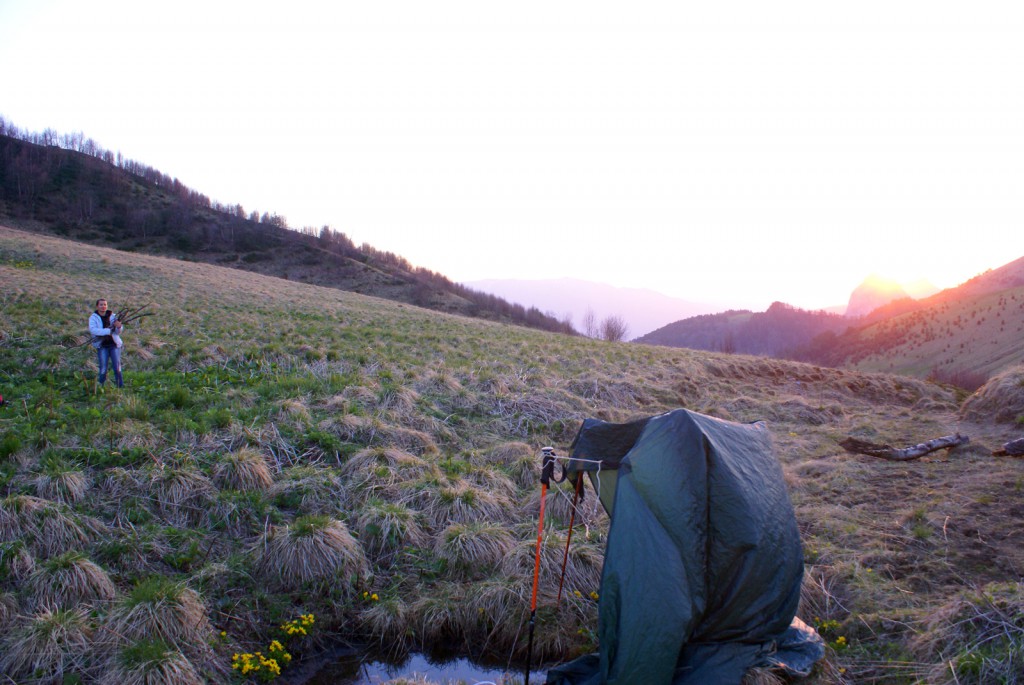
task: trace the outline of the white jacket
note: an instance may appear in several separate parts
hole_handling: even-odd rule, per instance
[[[90,315],[89,322],[89,331],[92,336],[92,343],[94,347],[98,349],[101,345],[103,336],[111,336],[116,346],[121,349],[123,342],[119,334],[116,333],[114,327],[104,329],[102,319],[95,311]],[[116,313],[112,313],[110,320],[111,325],[116,319]]]

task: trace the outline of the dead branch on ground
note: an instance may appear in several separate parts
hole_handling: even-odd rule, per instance
[[[849,437],[838,443],[848,452],[867,455],[894,461],[906,461],[915,459],[940,449],[949,448],[968,443],[970,439],[967,435],[957,434],[938,438],[922,443],[904,448],[895,448],[888,444],[880,445]]]
[[[1001,449],[993,452],[993,456],[1024,456],[1024,438],[1021,438],[1004,444]]]

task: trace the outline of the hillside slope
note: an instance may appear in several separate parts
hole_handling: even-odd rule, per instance
[[[863,317],[852,319],[822,312],[807,312],[777,302],[764,313],[732,312],[694,317],[673,323],[638,339],[643,343],[708,350],[731,351],[799,360],[835,367],[903,374],[919,378],[935,377],[973,391],[993,376],[1024,361],[1024,257],[978,276],[962,284],[920,300],[902,297],[877,308]]]
[[[497,297],[461,286],[427,269],[413,266],[398,255],[356,245],[343,233],[324,227],[290,230],[284,216],[217,205],[206,196],[149,167],[94,148],[90,154],[4,135],[0,118],[0,217],[25,228],[102,246],[216,264],[297,281],[369,294],[442,311],[521,324],[571,334],[572,328],[539,310],[512,304]]]
[[[127,680],[151,666],[154,652],[186,682],[229,682],[233,655],[251,654],[279,636],[297,661],[312,659],[322,645],[339,639],[404,652],[440,646],[463,655],[496,654],[514,670],[524,656],[539,502],[539,447],[551,444],[563,455],[585,416],[622,421],[684,407],[725,419],[769,422],[805,546],[806,576],[801,613],[834,647],[807,683],[936,682],[951,663],[960,682],[979,682],[970,673],[1018,673],[1024,640],[1011,632],[989,637],[980,618],[1000,609],[1024,615],[1024,507],[1019,506],[1024,460],[992,458],[991,449],[1020,434],[1020,418],[998,424],[985,408],[1007,404],[988,394],[971,415],[959,416],[960,397],[947,387],[899,376],[856,372],[748,356],[595,341],[441,313],[401,303],[209,265],[121,252],[0,227],[0,278],[7,292],[0,310],[0,452],[0,669],[16,680],[40,676],[94,683],[117,672]],[[569,517],[569,491],[555,484],[547,502],[535,657],[547,663],[592,650],[607,519],[588,492],[572,542],[562,606],[554,607]],[[125,330],[125,390],[95,388],[95,355],[83,331],[97,296],[153,312]],[[971,435],[971,445],[913,462],[889,462],[843,453],[837,442],[850,435],[877,443],[912,444],[960,430]],[[285,635],[278,628],[313,614],[312,637]],[[41,649],[57,627],[67,648]],[[980,640],[991,652],[981,668],[973,658]]]
[[[968,383],[964,387],[974,389],[996,374],[1024,361],[1024,257],[969,280],[957,288],[949,289],[900,309],[897,302],[887,316],[881,316],[882,312],[873,313],[874,322],[866,326],[854,327],[835,337],[814,341],[804,358],[831,365],[925,377],[929,375]]]
[[[694,349],[783,357],[821,334],[843,331],[851,325],[851,320],[839,315],[820,311],[811,312],[775,302],[765,312],[733,311],[693,317],[672,323],[638,338],[636,342]]]

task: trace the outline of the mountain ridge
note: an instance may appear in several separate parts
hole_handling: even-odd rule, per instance
[[[766,312],[734,311],[680,321],[640,338],[637,342],[695,349],[747,353],[808,362],[834,367],[888,372],[949,381],[973,391],[993,375],[1024,361],[1024,258],[1020,258],[921,300],[904,297],[893,300],[858,318],[841,317],[823,312],[809,312],[776,302]]]

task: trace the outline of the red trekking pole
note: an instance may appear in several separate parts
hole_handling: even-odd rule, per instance
[[[526,667],[524,677],[525,685],[529,685],[532,656],[532,652],[536,613],[543,528],[543,522],[547,489],[554,471],[554,448],[544,446],[543,451],[541,478],[541,490],[538,531],[536,546],[534,571],[528,637],[528,651]]]

